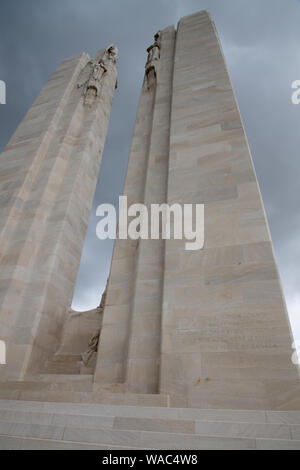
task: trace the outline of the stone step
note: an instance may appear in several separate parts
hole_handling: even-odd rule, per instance
[[[180,449],[216,448],[225,449],[255,449],[256,446],[255,439],[215,438],[198,437],[194,435],[141,431],[129,431],[109,429],[93,429],[46,425],[34,425],[23,423],[12,423],[0,422],[0,435],[15,437],[21,437],[59,440],[91,444],[122,446],[130,447],[133,446],[140,448],[147,447],[160,449],[169,448]]]
[[[4,382],[0,383],[0,390],[3,391],[17,391],[15,390],[32,392],[39,391],[65,391],[88,392],[93,392],[93,383],[84,381],[69,381],[59,382],[51,381],[53,382],[39,381],[41,382],[35,381],[32,382],[28,381],[18,381],[14,382]]]
[[[0,402],[0,410],[8,409],[14,411],[42,412],[55,414],[60,413],[69,414],[97,416],[112,416],[138,418],[148,418],[207,421],[221,422],[264,423],[300,425],[300,411],[262,411],[210,409],[174,408],[140,405],[141,406],[122,404],[83,403],[55,402],[25,401],[19,400],[8,400],[2,399]],[[160,398],[166,398],[163,396],[157,396]],[[131,395],[136,399],[135,395]]]
[[[76,414],[26,411],[16,410],[4,409],[0,411],[0,421],[14,423],[37,424],[86,428],[94,429],[107,428],[125,430],[145,431],[175,433],[194,434],[205,436],[241,437],[258,438],[287,439],[300,439],[300,425],[292,425],[261,423],[254,423],[232,422],[188,420],[178,419],[143,418],[129,417]]]
[[[25,381],[36,382],[57,382],[55,383],[64,382],[69,382],[71,381],[83,383],[93,383],[93,378],[94,378],[93,374],[48,374],[44,374],[28,375],[25,377]]]
[[[206,450],[214,449],[215,450],[243,450],[261,448],[267,448],[270,446],[280,449],[296,449],[300,450],[300,440],[264,439],[235,437],[215,436],[202,436],[190,434],[143,431],[131,431],[110,430],[75,428],[65,428],[64,436],[64,440],[69,440],[79,442],[97,443],[119,445],[119,444],[128,446],[134,445],[142,449],[146,448],[159,449]]]
[[[249,411],[231,410],[206,410],[118,405],[59,403],[0,400],[0,449],[7,449],[166,449],[187,449],[191,450],[202,449],[300,449],[300,412]]]
[[[58,373],[65,374],[76,374],[80,375],[81,361],[81,355],[55,355],[53,358],[47,361],[42,372],[49,373],[60,374]]]
[[[218,436],[204,436],[189,434],[146,431],[120,430],[105,428],[107,429],[92,429],[77,427],[68,427],[53,425],[43,425],[20,423],[14,423],[0,422],[0,436],[19,438],[30,438],[60,441],[67,443],[91,444],[119,448],[124,448],[173,449],[201,450],[218,449],[234,449],[232,450],[247,449],[268,448],[272,446],[277,449],[296,449],[300,450],[300,440],[268,439]]]
[[[79,365],[61,364],[48,364],[45,368],[45,372],[49,374],[53,373],[54,374],[60,374],[58,373],[65,374],[71,374],[69,375],[76,374],[80,375],[80,367]]]
[[[68,355],[58,354],[56,355],[54,355],[49,361],[49,362],[58,363],[69,363],[71,364],[75,362],[81,361],[81,356],[76,354],[77,355],[66,354]]]
[[[42,439],[26,438],[22,438],[11,436],[0,436],[0,449],[3,450],[138,450],[142,448],[130,446],[131,447],[116,445],[106,445],[82,443],[67,441],[62,441]],[[299,450],[299,442],[293,441],[292,441],[260,439],[256,441],[256,450]],[[143,450],[147,450],[149,449],[143,446]]]
[[[35,424],[66,426],[75,427],[77,426],[91,428],[113,428],[115,417],[113,416],[98,416],[79,414],[56,413],[35,411],[29,411],[5,409],[0,409],[0,421],[3,422]]]
[[[48,361],[45,366],[43,372],[50,374],[70,374],[68,375],[76,374],[80,375],[80,364],[78,363],[59,363]]]
[[[149,418],[139,418],[115,417],[112,428],[116,429],[174,433],[195,434],[199,436],[241,437],[246,438],[260,438],[283,439],[300,439],[300,425],[267,424],[259,423],[235,422],[222,422],[190,420],[168,420]]]
[[[91,444],[74,442],[68,441],[69,442],[62,441],[42,439],[28,438],[23,438],[11,436],[0,436],[0,449],[3,450],[137,450],[140,449],[132,446],[128,447],[122,446],[107,445]]]
[[[0,399],[17,400],[31,401],[52,402],[79,403],[102,403],[119,405],[146,406],[160,407],[168,405],[168,396],[155,394],[154,395],[148,394],[114,393],[108,390],[93,391],[55,390],[46,390],[18,389],[14,388],[8,389],[0,388]]]

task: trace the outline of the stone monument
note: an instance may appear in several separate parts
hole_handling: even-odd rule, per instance
[[[154,44],[148,50],[145,79],[138,110],[124,193],[130,203],[197,203],[205,205],[205,249],[198,251],[184,251],[185,241],[177,240],[117,240],[115,244],[95,376],[95,384],[123,384],[128,392],[167,395],[172,406],[211,408],[275,409],[279,407],[300,407],[298,370],[291,362],[292,334],[274,256],[270,234],[251,156],[240,115],[214,24],[206,11],[181,19],[177,31],[171,26],[157,33]],[[152,85],[148,87],[150,72]]]
[[[1,156],[0,167],[1,194],[0,219],[0,262],[1,268],[0,291],[0,335],[7,345],[7,366],[0,369],[0,376],[20,381],[27,374],[39,370],[59,347],[60,335],[68,308],[71,302],[102,154],[113,96],[117,79],[116,65],[117,51],[114,45],[98,53],[93,62],[87,54],[81,54],[64,61],[49,81],[21,123]]]
[[[84,53],[64,61],[42,91],[0,157],[0,338],[7,343],[7,366],[0,366],[0,398],[19,402],[0,402],[0,407],[28,411],[41,405],[45,414],[68,410],[80,428],[69,417],[51,416],[51,430],[36,430],[40,440],[42,431],[52,439],[82,443],[158,448],[279,448],[300,448],[300,416],[297,412],[278,414],[277,410],[300,410],[299,370],[291,361],[293,340],[265,213],[246,136],[214,23],[206,11],[181,18],[177,30],[172,25],[158,32],[149,48],[124,190],[129,204],[205,204],[205,241],[203,250],[185,251],[185,240],[142,240],[118,239],[115,243],[107,289],[100,306],[93,311],[81,313],[69,311],[103,148],[113,96],[117,81],[117,47],[111,46],[99,51],[93,61]],[[14,437],[21,431],[22,439],[17,441],[3,435],[13,432],[0,422],[0,445],[41,446],[41,441],[34,443],[33,428],[14,427]],[[117,417],[111,430],[110,416]],[[101,432],[105,422],[110,431]]]

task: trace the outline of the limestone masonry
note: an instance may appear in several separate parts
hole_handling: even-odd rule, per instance
[[[46,85],[9,142],[0,159],[0,337],[7,344],[7,364],[0,369],[0,435],[18,436],[18,428],[1,427],[1,417],[7,408],[38,413],[61,413],[58,402],[63,402],[69,414],[84,424],[81,414],[94,415],[95,427],[112,426],[120,430],[110,440],[103,434],[70,431],[59,434],[60,426],[76,426],[68,421],[55,422],[44,438],[113,446],[170,446],[182,448],[271,448],[276,442],[262,443],[257,438],[282,439],[281,446],[300,447],[300,413],[276,415],[275,410],[300,410],[299,370],[291,361],[293,341],[263,205],[245,133],[215,27],[207,11],[181,18],[177,30],[172,26],[157,32],[148,53],[124,190],[129,203],[205,204],[205,244],[201,251],[185,251],[185,240],[116,240],[108,284],[100,306],[93,311],[80,313],[70,310],[75,283],[100,164],[117,77],[117,48],[112,45],[98,52],[92,61],[86,53],[65,60]],[[232,427],[225,421],[255,422],[255,428]],[[0,446],[18,445],[11,437],[0,437]],[[26,439],[40,436],[23,434],[18,446],[26,446]],[[107,416],[98,422],[95,409]],[[194,432],[193,440],[181,436]],[[215,421],[224,421],[222,429],[217,425]],[[173,434],[169,441],[164,432]],[[278,426],[285,419],[286,428]]]

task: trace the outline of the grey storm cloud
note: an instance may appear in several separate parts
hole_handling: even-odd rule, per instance
[[[96,238],[96,206],[105,202],[117,205],[118,197],[122,192],[139,95],[143,78],[146,49],[157,30],[176,23],[183,16],[204,9],[210,12],[218,30],[244,123],[268,217],[280,273],[296,338],[300,338],[300,273],[298,266],[300,251],[300,218],[298,206],[299,190],[300,107],[291,103],[291,82],[300,78],[299,40],[300,1],[296,0],[153,0],[43,0],[2,0],[0,12],[0,79],[5,81],[7,86],[7,105],[0,105],[0,151],[4,148],[10,137],[41,89],[62,60],[85,50],[92,56],[99,49],[113,42],[119,47],[119,86],[114,99],[109,130],[78,276],[73,303],[74,308],[81,310],[95,307],[99,302],[108,275],[113,244],[111,240],[101,241]]]

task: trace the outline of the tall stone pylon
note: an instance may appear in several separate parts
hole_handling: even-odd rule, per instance
[[[205,242],[202,251],[185,251],[185,240],[117,240],[114,250],[95,374],[95,385],[131,393],[168,395],[170,406],[239,409],[297,409],[299,405],[299,372],[291,360],[293,339],[275,260],[269,229],[247,140],[215,27],[208,13],[204,11],[182,18],[177,29],[170,27],[158,32],[149,48],[144,81],[140,99],[124,191],[129,203],[205,204]]]
[[[55,351],[59,343],[59,336],[66,312],[71,302],[102,154],[117,77],[116,68],[118,49],[112,45],[100,51],[92,61],[86,52],[63,61],[40,94],[11,139],[0,158],[0,339],[7,343],[7,365],[1,368],[1,378],[22,380],[26,374],[35,372]]]

